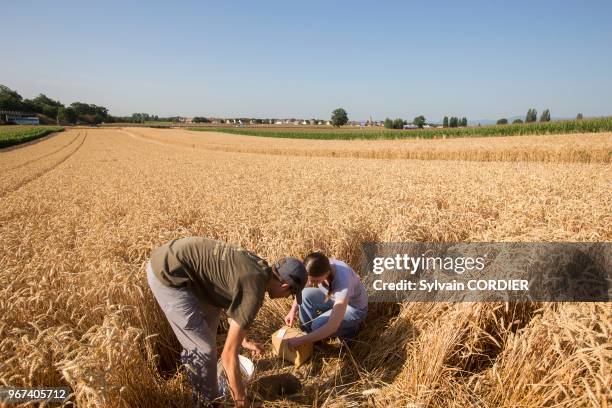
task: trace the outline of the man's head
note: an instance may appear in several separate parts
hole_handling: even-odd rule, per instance
[[[272,277],[267,290],[270,297],[273,298],[287,297],[293,294],[296,298],[298,304],[301,304],[301,293],[308,279],[305,267],[301,261],[293,257],[286,257],[279,260],[272,265]]]

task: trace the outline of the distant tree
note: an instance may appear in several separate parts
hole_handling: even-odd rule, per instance
[[[551,118],[549,109],[547,109],[543,111],[540,117],[540,122],[550,122]]]
[[[79,120],[90,123],[100,123],[96,120],[104,120],[108,115],[108,110],[104,106],[100,106],[81,102],[74,102],[69,105],[79,116]]]
[[[425,126],[426,121],[425,117],[422,115],[415,117],[412,123],[420,128],[423,128],[424,124]]]
[[[578,113],[576,117],[576,120],[581,120],[583,119],[583,115],[582,113]]]
[[[73,124],[77,122],[78,116],[75,110],[71,107],[62,107],[58,109],[58,113],[57,117],[59,122],[65,124]]]
[[[449,120],[448,116],[444,116],[443,121],[443,127],[445,128],[449,127]]]
[[[31,100],[25,100],[32,106],[32,110],[37,113],[43,114],[53,119],[57,118],[59,109],[60,108],[65,106],[60,102],[52,99],[43,94],[38,94],[40,95]]]
[[[532,108],[533,109],[529,109],[526,115],[525,123],[537,122],[537,110]]]
[[[502,119],[497,120],[497,125],[504,125],[508,124],[508,120],[506,118],[502,118]]]
[[[516,119],[511,123],[516,124],[522,124],[523,122],[523,120],[521,119]]]
[[[403,127],[407,122],[400,118],[393,119],[387,118],[384,121],[384,127],[388,129],[402,129]]]
[[[406,121],[400,118],[396,118],[393,122],[393,128],[396,129],[403,129],[403,128],[406,123]]]
[[[337,108],[332,112],[331,121],[333,126],[338,127],[345,125],[349,121],[348,116],[346,111],[342,108]]]
[[[194,117],[192,120],[193,123],[210,123],[210,120],[208,118],[204,117]]]
[[[131,117],[131,118],[130,122],[135,123],[144,123],[144,119],[143,114],[139,113],[133,113]]]
[[[23,98],[18,92],[11,89],[4,85],[0,85],[0,110],[19,111],[23,110]]]
[[[467,127],[468,123],[467,118],[465,117],[463,117],[460,122],[461,126],[466,127]]]
[[[459,123],[459,122],[458,118],[453,116],[453,117],[450,118],[449,123],[449,127],[454,128],[458,127]]]
[[[89,104],[80,102],[75,102],[70,105],[78,115],[78,121],[89,123],[93,123],[97,124],[106,121],[108,117],[108,112],[107,108],[93,104]]]

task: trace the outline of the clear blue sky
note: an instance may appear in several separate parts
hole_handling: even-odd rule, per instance
[[[410,119],[422,113],[433,122],[446,114],[478,119],[522,115],[532,106],[540,112],[549,107],[553,117],[573,117],[579,110],[587,116],[612,115],[612,1],[417,1],[378,2],[368,1],[269,1],[163,2],[101,1],[92,6],[83,1],[18,1],[5,1],[0,8],[0,36],[3,45],[0,60],[0,82],[30,98],[42,92],[65,103],[79,101],[104,105],[115,115],[145,112],[161,115],[327,118],[335,107],[345,107],[351,119],[401,117]]]

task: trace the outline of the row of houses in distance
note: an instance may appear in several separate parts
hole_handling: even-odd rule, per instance
[[[172,117],[173,121],[188,125],[192,124],[196,125],[200,124],[241,126],[252,125],[279,126],[332,126],[331,120],[314,119],[282,118],[284,119],[268,118],[263,119],[259,118],[238,118],[198,117]],[[371,116],[368,120],[362,121],[350,121],[344,126],[361,127],[359,128],[372,127],[384,127],[384,121],[374,121]],[[442,125],[428,123],[424,125],[423,128],[441,128]],[[410,123],[403,126],[403,129],[418,129],[419,127]]]
[[[191,124],[206,123],[216,125],[224,124],[237,125],[271,125],[294,126],[331,126],[332,124],[330,120],[315,119],[298,119],[294,118],[274,119],[239,118],[221,118],[185,117],[176,118],[178,123],[187,124]],[[384,126],[384,121],[374,121],[370,119],[366,121],[350,121],[346,124],[349,126],[365,127],[373,126],[380,127]]]
[[[218,118],[210,117],[212,118],[192,117],[177,117],[179,123],[189,124],[206,123],[218,125],[220,124],[243,125],[297,125],[331,125],[331,121],[327,120],[313,119],[297,119],[293,118],[287,119],[267,119],[245,118]]]

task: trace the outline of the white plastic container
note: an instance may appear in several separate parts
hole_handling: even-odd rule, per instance
[[[242,380],[245,385],[249,383],[252,378],[255,371],[255,367],[252,361],[248,358],[242,355],[238,355],[240,369]],[[229,385],[221,360],[219,360],[217,366],[217,371],[218,385],[220,394],[227,397],[230,393]]]

